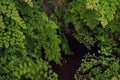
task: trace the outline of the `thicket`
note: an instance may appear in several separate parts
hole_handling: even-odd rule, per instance
[[[0,48],[0,80],[21,80],[25,78],[25,79],[40,80],[57,80],[57,75],[51,69],[51,67],[48,62],[51,61],[55,61],[56,63],[60,63],[61,57],[59,44],[61,43],[61,40],[58,38],[56,30],[58,27],[53,21],[48,19],[47,15],[42,11],[42,0],[37,1],[25,0],[1,0],[0,3]],[[45,55],[45,59],[44,59],[41,57]]]
[[[78,80],[119,80],[120,78],[119,74],[120,74],[119,70],[120,70],[119,66],[120,60],[119,62],[120,46],[120,24],[120,10],[119,6],[120,6],[119,0],[93,0],[74,0],[70,3],[70,7],[67,11],[66,14],[65,19],[67,23],[71,22],[75,25],[74,26],[75,31],[73,35],[80,43],[84,43],[89,50],[90,50],[89,54],[86,54],[79,69],[77,71],[75,75],[75,79]],[[93,48],[96,48],[96,52],[92,51]],[[81,5],[76,5],[79,4]],[[70,16],[71,15],[73,16]]]
[[[72,36],[81,43],[82,43],[89,49],[89,53],[86,53],[79,68],[76,72],[75,77],[76,80],[119,80],[120,78],[120,49],[120,0],[0,0],[0,80],[21,80],[25,79],[38,80],[58,80],[58,75],[52,71],[52,66],[48,63],[52,61],[57,64],[61,64],[62,57],[61,56],[61,52],[67,55],[71,53],[66,35],[70,35]],[[91,49],[96,48],[95,52]]]

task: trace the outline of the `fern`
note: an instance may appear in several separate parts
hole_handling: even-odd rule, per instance
[[[94,45],[97,41],[99,37],[98,38],[94,37],[101,34],[98,33],[98,34],[95,33],[99,32],[100,29],[96,30],[97,28],[101,27],[101,30],[104,32],[104,28],[103,30],[102,27],[106,28],[106,27],[110,28],[109,23],[110,23],[114,20],[115,16],[113,15],[116,15],[116,11],[118,4],[118,0],[112,0],[110,1],[106,0],[100,1],[102,0],[83,0],[85,1],[79,0],[74,0],[70,3],[69,7],[70,6],[67,10],[66,13],[64,17],[66,25],[71,22],[73,23],[75,30],[74,37],[81,43],[85,43],[83,44],[87,46],[87,48],[91,49],[92,45],[93,47]],[[105,34],[110,31],[108,29],[106,30],[105,28],[106,32],[102,35],[107,35]],[[116,26],[115,29],[117,29]],[[101,21],[101,26],[100,24]],[[112,1],[112,5],[111,3]]]
[[[78,14],[80,19],[83,19],[84,23],[85,21],[87,26],[88,25],[91,29],[95,29],[93,28],[96,27],[99,23],[100,21],[103,27],[105,27],[108,23],[110,21],[114,18],[114,15],[117,8],[118,2],[118,0],[110,0],[112,1],[104,0],[93,0],[95,1],[91,0],[83,0],[85,1],[79,0],[73,0],[71,4],[69,5],[71,6],[69,10],[68,10],[70,14],[71,14],[77,15]]]
[[[57,80],[57,75],[51,71],[51,67],[48,63],[48,62],[45,61],[40,58],[36,58],[38,59],[35,61],[31,58],[29,56],[21,57],[20,58],[20,54],[19,56],[9,56],[9,62],[5,63],[8,64],[4,66],[5,67],[0,69],[1,70],[0,74],[2,75],[3,74],[7,74],[7,77],[6,75],[0,76],[4,79],[1,80],[19,80],[24,78],[28,79],[27,78],[33,79],[31,80],[36,80],[40,79],[47,80],[45,79],[50,80],[54,78],[56,80]],[[3,65],[0,65],[1,68],[2,66]],[[0,60],[1,62],[1,58]]]
[[[97,57],[93,55],[89,54],[87,54],[86,56],[85,54],[85,58],[84,56],[83,62],[77,71],[75,75],[75,80],[85,80],[87,79],[92,80],[96,79],[94,80],[103,80],[101,79],[110,80],[114,80],[115,77],[115,80],[119,80],[120,79],[119,70],[119,58],[115,58],[115,56],[111,56],[107,57],[101,56]]]
[[[33,3],[32,0],[22,0],[25,2],[30,6],[33,7]]]
[[[119,0],[74,0],[70,2],[63,0],[49,0],[44,2],[44,0],[2,0],[0,3],[0,80],[20,80],[24,79],[39,80],[57,80],[58,78],[57,74],[51,70],[52,68],[49,63],[52,61],[60,65],[62,57],[60,52],[64,52],[66,54],[71,53],[69,46],[68,41],[65,35],[70,35],[71,35],[81,43],[82,43],[90,50],[97,44],[98,49],[96,54],[92,55],[88,54],[83,60],[83,64],[81,64],[80,68],[81,69],[77,71],[76,76],[77,79],[92,79],[93,76],[96,80],[103,79],[115,79],[120,78],[118,74],[119,67],[119,55],[120,51],[119,47],[120,37],[120,25],[119,20],[120,22],[120,16],[119,12],[120,8],[119,6],[120,2]],[[50,13],[44,10],[45,2],[49,3],[50,9]],[[69,31],[65,30],[66,26],[68,29],[69,23],[73,24],[74,29],[70,30],[70,34]],[[79,71],[86,75],[79,75]],[[100,72],[105,68],[107,70],[104,72]],[[95,68],[93,68],[97,65],[102,65]],[[109,65],[109,63],[112,64],[113,65]],[[86,72],[89,71],[89,73]]]
[[[15,21],[16,21],[17,25],[18,23],[24,30],[26,27],[26,26],[24,22],[20,16],[19,17],[19,13],[16,8],[15,3],[13,0],[3,0],[5,1],[1,1],[0,8],[1,13],[8,17],[9,18],[10,18]]]
[[[0,69],[0,78],[3,80],[16,80],[25,79],[29,78],[33,80],[42,80],[40,79],[47,80],[53,80],[51,79],[57,80],[57,74],[52,71],[51,68],[51,67],[48,62],[51,61],[53,61],[57,63],[60,63],[61,57],[60,50],[61,50],[59,46],[61,42],[61,41],[58,37],[56,30],[58,27],[51,19],[50,21],[44,12],[43,13],[41,8],[42,6],[35,1],[26,1],[3,0],[5,1],[0,1],[0,9],[1,13],[0,14],[0,39]],[[43,56],[45,52],[45,60],[42,59],[42,54]],[[26,10],[28,11],[26,14]],[[41,1],[40,1],[41,3],[43,2]],[[25,8],[22,7],[26,6],[25,7]],[[39,8],[38,6],[39,4]]]
[[[95,1],[91,0],[87,0],[86,7],[88,9],[97,11],[99,15],[99,21],[101,21],[101,23],[103,26],[104,28],[108,23],[108,22],[112,20],[114,17],[115,12],[117,8],[116,6],[118,5],[118,0],[110,0],[112,1],[104,0],[93,0]]]

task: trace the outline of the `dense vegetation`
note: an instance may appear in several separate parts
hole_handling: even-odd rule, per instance
[[[61,64],[62,57],[62,53],[67,55],[72,53],[69,47],[68,41],[66,35],[73,36],[78,42],[83,44],[90,50],[86,53],[78,70],[76,70],[75,79],[78,80],[119,80],[120,78],[120,21],[120,0],[0,0],[0,80],[21,80],[25,79],[36,80],[58,80],[58,76],[57,73],[53,72],[51,66],[48,62],[54,62],[57,64]],[[95,47],[95,51],[91,50]]]

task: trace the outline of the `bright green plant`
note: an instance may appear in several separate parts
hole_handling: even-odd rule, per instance
[[[48,19],[47,15],[42,11],[42,0],[37,1],[27,0],[2,0],[4,1],[0,1],[0,26],[0,79],[3,80],[20,80],[24,78],[28,78],[32,80],[57,80],[57,74],[53,72],[50,65],[49,66],[49,61],[53,61],[57,63],[60,63],[61,57],[60,50],[61,52],[60,45],[61,41],[58,37],[56,30],[58,27],[53,21]],[[44,56],[45,54],[45,57],[41,57]]]
[[[75,75],[75,80],[119,80],[120,78],[119,69],[120,71],[119,62],[120,62],[118,57],[117,59],[115,56],[108,56],[106,57],[102,56],[98,56],[98,57],[94,55],[88,54],[86,54],[81,65],[77,71]]]
[[[69,23],[73,23],[74,27],[74,31],[75,31],[73,35],[79,42],[84,44],[91,52],[93,50],[91,50],[96,44],[98,50],[95,51],[95,56],[90,54],[86,55],[85,59],[83,59],[83,62],[80,67],[77,71],[75,78],[77,80],[118,80],[120,79],[119,74],[119,56],[115,57],[116,53],[118,56],[120,51],[119,47],[120,37],[119,39],[120,34],[119,25],[120,27],[119,20],[120,22],[119,7],[119,0],[110,0],[112,1],[104,0],[73,0],[70,4],[68,9],[67,10],[65,15],[64,16],[65,22],[67,26]],[[106,72],[102,72],[105,68]],[[99,61],[102,61],[100,64]]]
[[[81,0],[73,0],[70,5],[70,9],[68,10],[70,14],[75,15],[72,17],[75,17],[71,20],[76,19],[75,16],[79,18],[77,19],[83,19],[83,22],[86,22],[86,25],[90,27],[90,29],[94,29],[94,27],[95,27],[99,24],[99,20],[103,26],[104,28],[108,23],[108,22],[112,20],[114,18],[113,14],[114,15],[117,8],[116,6],[118,5],[118,0],[110,0],[112,1],[104,0],[83,0],[85,1]],[[70,17],[72,18],[71,15]]]
[[[57,80],[58,78],[57,74],[53,72],[49,62],[52,61],[60,65],[62,57],[60,52],[67,54],[71,53],[66,35],[72,36],[76,39],[81,43],[82,43],[91,51],[92,47],[94,47],[96,43],[98,48],[96,55],[100,55],[98,56],[91,55],[87,53],[84,60],[83,58],[83,62],[80,67],[75,76],[76,80],[94,79],[99,80],[104,80],[102,79],[108,80],[112,79],[113,80],[119,80],[120,78],[118,70],[119,70],[119,59],[118,57],[120,52],[119,46],[120,48],[120,22],[119,24],[120,18],[120,5],[119,7],[120,1],[118,0],[72,0],[71,2],[64,0],[1,0],[0,3],[0,80],[20,80],[24,79],[39,80]],[[72,23],[73,29],[68,28]],[[118,55],[116,58],[115,59],[115,55]],[[105,72],[103,71],[105,68]]]
[[[40,79],[47,80],[45,79],[49,80],[53,80],[51,79],[57,80],[57,76],[56,73],[52,72],[51,67],[48,63],[48,62],[45,61],[40,58],[37,58],[37,60],[35,60],[28,56],[20,57],[20,55],[16,56],[17,55],[11,56],[10,57],[9,55],[5,57],[9,57],[9,63],[8,60],[4,58],[0,59],[0,61],[4,62],[3,61],[6,63],[2,63],[0,66],[0,71],[1,77],[2,79],[0,80],[20,80],[24,78],[34,80],[40,80],[38,79],[42,80]],[[2,66],[3,64],[4,66],[4,67]]]
[[[67,31],[69,31],[64,29],[68,27],[66,25],[65,27],[64,19],[64,15],[67,8],[66,5],[67,7],[67,1],[65,0],[48,0],[49,6],[47,7],[51,6],[52,7],[52,11],[54,11],[50,14],[52,15],[48,15],[51,17],[48,17],[52,20],[60,27],[57,31],[59,35],[59,37],[61,40],[61,44],[60,44],[62,52],[66,54],[71,54],[72,53],[69,47],[68,41],[66,37]]]
[[[115,19],[116,11],[118,7],[118,0],[110,0],[112,1],[105,0],[93,0],[95,1],[89,0],[74,0],[70,3],[69,7],[66,12],[65,17],[64,15],[66,25],[71,22],[73,23],[75,30],[74,36],[80,43],[84,43],[84,45],[86,45],[88,49],[91,49],[92,45],[93,47],[94,45],[98,40],[96,38],[97,35],[101,36],[99,35],[101,34],[95,34],[99,32],[98,28],[102,28],[101,29],[103,33],[105,29],[105,33],[110,31],[103,28],[110,28],[108,25]],[[117,27],[113,27],[112,28],[116,28],[117,30]],[[112,25],[115,26],[113,25],[117,23],[115,23]],[[103,34],[106,35],[108,34]],[[112,5],[111,3],[112,2]]]

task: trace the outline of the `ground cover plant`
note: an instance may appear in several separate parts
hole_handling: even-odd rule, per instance
[[[58,73],[54,72],[50,63],[53,62],[56,64],[61,65],[63,60],[62,55],[67,55],[74,54],[71,49],[68,40],[67,36],[72,36],[75,40],[87,47],[86,52],[88,53],[84,53],[84,57],[82,57],[82,62],[79,67],[76,71],[73,76],[75,80],[119,80],[120,78],[120,21],[120,0],[0,0],[0,80],[58,80]]]

